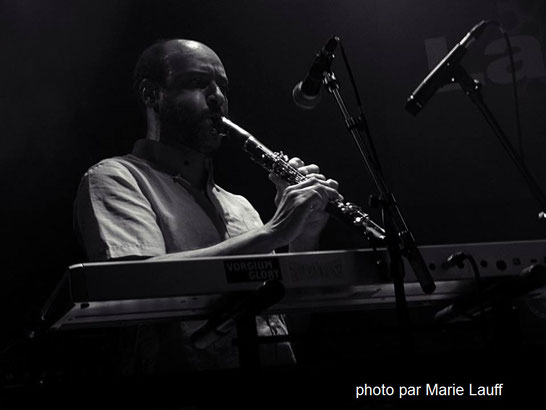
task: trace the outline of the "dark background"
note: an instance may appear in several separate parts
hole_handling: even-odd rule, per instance
[[[506,47],[498,30],[491,26],[470,48],[463,64],[471,74],[481,74],[485,100],[516,147],[522,146],[525,162],[542,188],[546,190],[546,169],[543,158],[546,151],[546,76],[544,54],[546,47],[546,6],[539,0],[436,1],[432,0],[344,0],[332,1],[244,0],[225,2],[206,0],[168,1],[134,0],[88,2],[76,1],[3,0],[0,4],[1,93],[1,227],[4,240],[0,285],[3,343],[22,337],[32,326],[38,310],[68,265],[84,260],[71,229],[71,207],[79,179],[88,167],[103,158],[128,152],[134,140],[144,135],[144,124],[131,88],[131,71],[140,52],[158,38],[189,38],[205,42],[221,56],[230,78],[230,117],[272,148],[320,165],[324,173],[337,179],[344,197],[364,206],[375,188],[350,139],[333,98],[323,92],[322,102],[314,111],[301,111],[291,101],[292,86],[303,78],[317,50],[334,34],[341,38],[351,63],[387,182],[419,244],[431,244],[544,239],[545,225],[536,219],[539,208],[508,156],[473,104],[460,90],[439,91],[416,118],[404,111],[405,100],[431,68],[425,48],[427,39],[444,37],[447,51],[475,24],[484,18],[500,21],[513,40],[522,124],[522,140],[517,139],[514,104]],[[273,214],[272,189],[265,173],[236,148],[227,146],[217,157],[216,180],[227,189],[245,195],[262,214],[264,221]],[[353,114],[357,114],[343,61],[338,54],[333,67],[341,82],[342,92]],[[351,241],[330,226],[323,248],[340,249],[363,246]]]

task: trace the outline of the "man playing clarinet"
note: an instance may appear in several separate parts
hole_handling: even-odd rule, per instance
[[[228,78],[223,65],[216,53],[204,44],[195,41],[174,39],[155,43],[142,52],[135,69],[134,84],[146,117],[147,127],[145,137],[136,142],[130,154],[104,160],[91,167],[81,180],[74,208],[75,229],[90,261],[108,261],[153,258],[159,260],[178,260],[186,258],[259,253],[268,253],[287,245],[290,251],[304,251],[317,249],[319,236],[328,219],[325,208],[329,201],[340,198],[337,182],[321,175],[317,165],[306,165],[296,157],[288,162],[307,178],[303,181],[290,186],[275,175],[270,177],[277,187],[276,211],[270,221],[263,224],[258,213],[244,197],[226,191],[214,183],[211,154],[220,148],[223,135],[219,119],[228,116]],[[230,337],[225,337],[201,350],[191,344],[191,336],[203,323],[179,322],[136,327],[129,346],[122,372],[140,373],[232,367],[237,367],[237,352]],[[263,347],[262,357],[265,364],[291,363],[295,360],[289,343],[280,343]],[[256,318],[259,335],[285,335],[287,331],[283,316],[274,315]]]

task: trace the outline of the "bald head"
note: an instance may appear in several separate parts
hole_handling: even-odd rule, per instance
[[[219,59],[215,52],[211,48],[204,44],[193,40],[179,39],[172,39],[164,42],[164,49],[167,55],[166,54],[167,59],[170,54],[188,55],[192,55],[204,53],[214,56]]]
[[[137,61],[134,72],[133,83],[135,91],[139,97],[142,95],[142,83],[144,79],[155,83],[161,86],[165,86],[170,74],[172,74],[174,63],[182,61],[187,61],[199,56],[205,56],[220,62],[218,55],[209,47],[202,43],[193,40],[181,39],[171,39],[167,40],[159,40],[144,50]]]

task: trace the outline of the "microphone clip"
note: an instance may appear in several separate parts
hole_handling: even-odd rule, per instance
[[[351,117],[352,118],[348,120],[347,128],[350,130],[356,129],[360,131],[363,129],[363,120],[361,116],[355,117],[357,118]]]

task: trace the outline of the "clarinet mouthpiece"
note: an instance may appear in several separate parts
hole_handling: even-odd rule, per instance
[[[223,115],[220,120],[222,127],[228,132],[231,137],[235,139],[243,145],[249,138],[254,138],[251,134],[244,129],[225,117]]]

